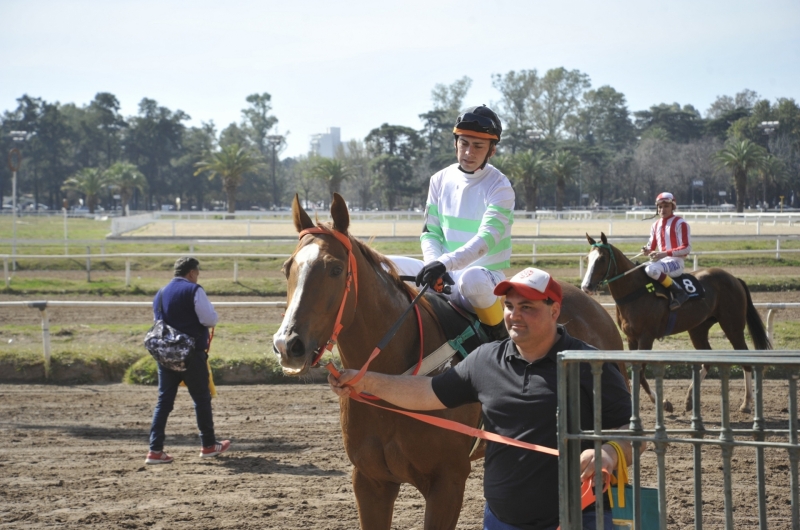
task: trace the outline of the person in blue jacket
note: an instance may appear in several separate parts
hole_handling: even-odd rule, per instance
[[[154,319],[161,317],[165,323],[195,339],[195,349],[190,353],[185,362],[186,370],[181,372],[171,370],[159,364],[158,369],[159,380],[158,397],[151,426],[149,451],[145,464],[165,464],[173,462],[173,458],[164,451],[165,429],[169,414],[172,410],[179,385],[184,382],[194,402],[197,425],[200,432],[201,450],[199,456],[203,458],[215,457],[227,451],[231,445],[229,440],[218,442],[215,435],[211,402],[208,363],[209,328],[217,324],[218,316],[201,286],[197,283],[200,271],[198,260],[192,257],[182,257],[175,262],[173,279],[157,293],[153,303]]]

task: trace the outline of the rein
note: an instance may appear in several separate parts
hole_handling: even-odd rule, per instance
[[[611,278],[608,278],[612,262],[614,263],[615,271],[618,272],[618,265],[613,251],[610,244],[600,243],[594,243],[590,246],[608,250],[611,258],[609,262],[608,268],[602,280],[598,283],[598,287],[602,287],[625,276],[642,267],[646,266],[649,262],[645,262]]]

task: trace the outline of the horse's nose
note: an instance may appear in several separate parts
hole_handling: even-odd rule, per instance
[[[292,334],[286,341],[286,353],[288,357],[301,357],[305,355],[306,351],[306,347],[304,343],[297,334]]]

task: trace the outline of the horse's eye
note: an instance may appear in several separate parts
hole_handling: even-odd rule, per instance
[[[335,277],[339,275],[343,272],[343,267],[338,265],[336,267],[335,265],[331,271],[331,277]]]
[[[289,277],[291,264],[293,260],[289,259],[282,265],[281,271],[288,280]]]

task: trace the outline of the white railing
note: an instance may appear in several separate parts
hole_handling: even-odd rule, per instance
[[[102,307],[109,308],[132,307],[152,308],[153,303],[149,301],[138,302],[134,301],[42,301],[0,301],[0,308],[7,307],[26,307],[39,310],[42,321],[43,352],[45,367],[45,377],[49,379],[51,353],[49,319],[47,312],[47,308],[64,307]],[[800,307],[800,303],[753,303],[756,308],[768,310],[766,327],[769,339],[773,342],[774,332],[774,318],[777,311]],[[215,308],[232,307],[262,307],[283,308],[287,305],[285,301],[277,301],[273,302],[211,302]],[[612,303],[602,303],[601,305],[608,310],[615,308],[616,304]]]
[[[694,222],[702,221],[718,223],[741,224],[764,224],[771,223],[776,226],[779,223],[786,223],[789,227],[800,220],[800,212],[792,212],[788,213],[772,212],[743,213],[729,212],[716,212],[680,211],[675,214]],[[639,210],[634,211],[626,211],[625,216],[625,220],[642,220],[656,217],[656,211]]]
[[[169,252],[161,253],[108,253],[92,254],[87,246],[87,252],[82,254],[19,254],[15,256],[4,254],[0,254],[3,264],[5,283],[6,288],[10,288],[9,263],[15,260],[32,259],[46,260],[51,259],[79,259],[86,260],[85,268],[87,275],[87,281],[91,281],[92,259],[100,260],[125,259],[125,286],[130,287],[131,267],[131,260],[135,258],[180,258],[188,253]],[[780,260],[783,253],[798,253],[800,249],[781,249],[781,241],[777,238],[775,250],[764,249],[756,250],[710,251],[693,252],[687,259],[691,258],[693,262],[693,270],[699,270],[699,256],[726,255],[770,255],[774,253],[776,260]],[[239,276],[238,259],[288,259],[291,254],[247,253],[194,253],[192,248],[188,254],[198,258],[226,258],[233,261],[233,281],[238,282]],[[578,258],[579,264],[579,278],[583,278],[586,253],[582,252],[562,253],[537,253],[537,243],[532,244],[532,253],[514,253],[511,258],[530,258],[532,264],[536,264],[538,259],[547,258]],[[406,254],[410,257],[421,258],[422,254]]]

